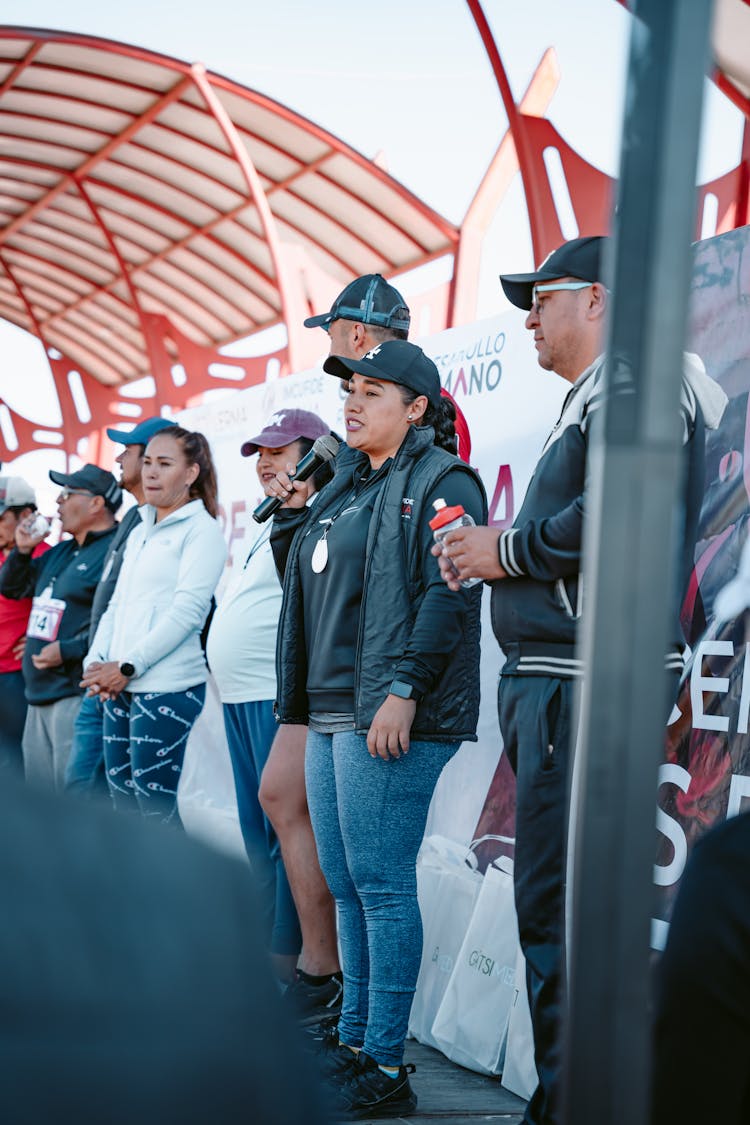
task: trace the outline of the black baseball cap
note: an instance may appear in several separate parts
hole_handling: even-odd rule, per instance
[[[337,297],[329,312],[305,319],[304,327],[327,327],[333,320],[344,319],[408,332],[410,325],[410,311],[401,294],[379,274],[362,275],[349,284]]]
[[[93,494],[102,496],[112,511],[116,511],[122,500],[122,492],[113,474],[91,463],[87,463],[80,469],[68,475],[50,470],[48,474],[51,481],[63,487],[87,491]]]
[[[568,277],[589,282],[603,281],[602,274],[606,247],[610,240],[607,236],[589,236],[568,241],[549,254],[535,272],[522,274],[500,275],[501,284],[509,302],[522,309],[530,311],[533,299],[533,288],[536,283]]]
[[[373,348],[360,359],[351,359],[341,356],[328,356],[323,365],[325,371],[342,379],[348,379],[351,373],[355,372],[373,379],[392,382],[406,387],[420,395],[425,395],[431,405],[436,406],[440,401],[441,387],[438,370],[434,362],[416,345],[404,340],[397,339],[384,341]]]

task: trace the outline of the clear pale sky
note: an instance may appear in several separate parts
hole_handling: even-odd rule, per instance
[[[506,127],[503,103],[465,0],[379,0],[378,6],[327,1],[239,0],[133,0],[121,5],[95,5],[87,0],[3,0],[3,24],[74,31],[132,43],[210,68],[271,96],[332,131],[369,157],[384,152],[389,172],[451,220],[459,224]],[[521,96],[546,47],[555,46],[563,77],[549,114],[562,135],[591,162],[613,175],[617,170],[629,17],[617,0],[484,0],[484,9],[494,31],[516,98]],[[18,373],[24,371],[23,386],[32,388],[35,418],[51,423],[49,394],[39,393],[48,377],[39,371],[46,365],[36,342],[0,322],[0,398],[25,411]],[[698,179],[712,179],[738,162],[740,115],[707,84],[707,120]],[[517,209],[518,238],[502,252],[518,257],[498,264],[503,269],[531,267],[530,249],[520,191],[509,195],[508,207]],[[482,316],[493,310],[497,288],[495,269],[493,289],[480,300]]]

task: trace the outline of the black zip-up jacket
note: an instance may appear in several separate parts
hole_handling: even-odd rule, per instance
[[[0,572],[0,593],[12,599],[37,596],[52,585],[52,597],[66,602],[57,636],[63,663],[56,668],[37,670],[30,658],[46,646],[47,641],[28,636],[23,659],[23,671],[27,701],[33,705],[46,704],[83,693],[79,685],[82,674],[82,660],[88,650],[91,612],[95,589],[101,577],[104,560],[117,527],[115,523],[109,530],[89,532],[80,547],[75,538],[65,539],[37,558],[22,554],[14,547]]]
[[[440,638],[439,651],[444,648],[444,636],[455,636],[455,646],[432,659],[432,673],[423,666],[432,654],[423,653],[424,661],[412,661],[406,656],[409,640],[426,595],[420,571],[424,526],[434,513],[425,507],[428,496],[448,473],[463,472],[475,480],[482,506],[482,518],[486,521],[486,496],[477,474],[454,456],[434,446],[434,433],[430,427],[410,429],[389,469],[374,504],[365,551],[366,559],[353,679],[355,730],[366,734],[394,679],[412,684],[420,694],[412,730],[413,738],[435,741],[475,740],[479,701],[479,684],[481,584],[453,595],[451,620],[442,615],[434,624],[435,636]],[[310,709],[307,694],[307,659],[299,568],[300,546],[308,523],[334,514],[368,463],[365,455],[344,445],[336,460],[336,474],[312,508],[301,512],[278,511],[271,540],[277,565],[285,580],[277,643],[277,718],[284,723],[307,723]]]
[[[581,557],[588,446],[591,423],[604,400],[604,357],[600,357],[570,388],[558,420],[544,446],[513,528],[501,533],[498,545],[499,562],[509,577],[492,583],[491,608],[493,631],[507,658],[502,674],[526,674],[568,678],[582,676],[583,668],[575,647],[583,599]],[[701,407],[690,387],[684,383],[680,411],[686,455],[686,496],[682,567],[684,583],[690,574],[704,484],[705,426]],[[678,605],[674,607],[673,648],[666,656],[666,667],[679,672],[684,665]],[[632,376],[622,364],[614,367],[610,395],[619,397],[632,395]]]

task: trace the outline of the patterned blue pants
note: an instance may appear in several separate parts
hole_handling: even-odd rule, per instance
[[[104,704],[104,752],[107,780],[113,801],[117,810],[139,810],[144,816],[155,817],[164,822],[179,823],[176,796],[188,736],[204,705],[206,690],[205,683],[182,692],[170,693],[138,693],[124,692]]]

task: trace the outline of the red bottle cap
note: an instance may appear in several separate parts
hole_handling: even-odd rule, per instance
[[[462,505],[447,506],[444,500],[439,499],[434,502],[434,506],[436,510],[436,515],[429,521],[429,525],[433,531],[437,530],[466,514]]]

